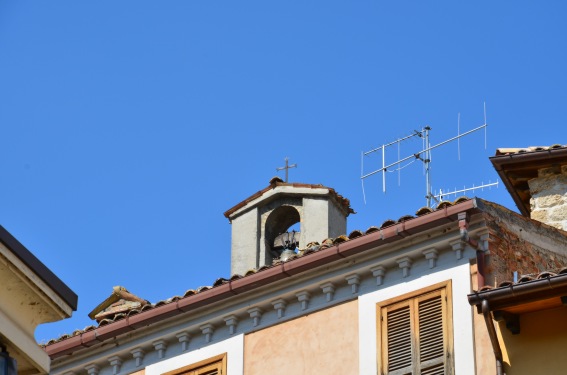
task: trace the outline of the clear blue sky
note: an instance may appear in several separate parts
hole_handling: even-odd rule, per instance
[[[396,174],[389,174],[387,195],[380,193],[381,178],[370,178],[365,182],[367,205],[363,203],[360,179],[360,153],[431,125],[432,144],[457,135],[457,113],[461,113],[461,131],[483,124],[483,104],[486,100],[489,129],[486,150],[483,131],[462,140],[459,162],[456,142],[433,152],[432,176],[434,189],[469,186],[497,178],[488,158],[499,147],[566,144],[567,64],[567,3],[563,1],[275,1],[4,1],[0,5],[0,222],[79,295],[79,308],[69,320],[39,327],[35,335],[41,342],[92,324],[87,314],[119,284],[154,303],[230,275],[230,225],[222,212],[267,185],[287,155],[300,166],[289,173],[291,181],[325,184],[349,198],[357,213],[349,218],[348,231],[381,224],[384,220],[412,213],[425,204],[422,168],[417,162],[403,171],[399,188]],[[473,194],[515,208],[504,188]],[[401,157],[419,150],[420,142],[403,144]],[[378,168],[381,159],[374,157],[366,159],[366,171]],[[396,159],[398,149],[392,149],[387,160]]]

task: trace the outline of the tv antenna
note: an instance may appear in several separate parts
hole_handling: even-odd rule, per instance
[[[446,197],[452,195],[456,196],[457,194],[464,193],[468,191],[484,190],[484,188],[489,188],[489,190],[492,186],[496,186],[496,189],[499,185],[499,181],[497,179],[496,182],[490,182],[486,184],[482,183],[478,186],[473,185],[473,187],[468,187],[470,188],[463,187],[463,189],[458,189],[456,188],[450,191],[444,191],[440,188],[439,193],[434,195],[434,199],[437,201],[441,201]]]
[[[410,134],[394,141],[368,151],[361,153],[361,178],[364,202],[366,203],[366,199],[364,189],[364,180],[373,175],[380,173],[382,174],[382,189],[385,194],[386,190],[386,172],[398,172],[398,178],[401,170],[417,160],[421,161],[424,166],[426,193],[425,197],[427,207],[431,208],[433,200],[438,203],[445,196],[459,193],[467,191],[480,189],[493,186],[498,186],[498,182],[494,183],[484,184],[472,188],[450,191],[452,192],[441,192],[435,196],[432,192],[431,175],[432,150],[439,147],[454,141],[459,143],[458,148],[459,158],[460,160],[460,138],[461,138],[483,129],[485,130],[485,149],[486,147],[486,130],[487,126],[486,115],[486,106],[484,103],[484,124],[460,134],[460,112],[458,116],[458,135],[441,142],[432,146],[430,143],[430,131],[433,129],[427,125],[420,130],[415,130]],[[423,142],[422,150],[400,159],[399,151],[401,143],[415,137],[421,138]],[[376,152],[381,153],[382,159],[382,168],[378,169],[364,175],[364,157]],[[386,149],[394,145],[398,145],[398,160],[389,164],[386,163]]]

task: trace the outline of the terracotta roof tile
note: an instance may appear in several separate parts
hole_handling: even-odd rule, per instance
[[[432,210],[430,207],[424,207],[420,208],[416,213],[417,216],[422,216],[429,213],[433,212],[433,208]]]
[[[379,228],[375,226],[372,226],[368,228],[365,232],[366,235],[379,231]]]
[[[363,235],[362,231],[358,230],[354,230],[348,235],[349,239],[352,239],[357,238]]]
[[[337,244],[345,242],[350,240],[350,238],[345,235],[342,235],[337,237],[333,240],[333,244]]]
[[[387,219],[381,224],[380,229],[388,227],[396,224],[396,221],[391,219]]]
[[[518,154],[543,151],[560,149],[561,148],[567,148],[567,145],[555,144],[549,146],[533,146],[522,148],[498,148],[495,155],[498,156],[505,155]]]
[[[437,209],[441,209],[445,207],[448,207],[453,205],[453,203],[448,201],[442,201],[437,205]]]
[[[136,315],[183,299],[221,286],[229,282],[239,280],[273,268],[273,266],[264,266],[260,268],[248,270],[244,275],[233,275],[228,279],[222,277],[215,280],[212,286],[202,286],[195,290],[191,289],[187,290],[182,296],[175,296],[168,299],[159,301],[154,304],[148,303],[139,308],[133,308],[126,312],[120,312],[111,317],[101,320],[98,326],[91,325],[82,330],[77,330],[73,332],[74,336],[108,325],[123,319],[128,316]],[[334,246],[339,243],[343,243],[381,230],[375,226],[370,226],[364,233],[359,230],[353,230],[349,236],[343,235],[333,238],[328,238],[323,241],[321,245],[317,242],[311,242],[303,249],[299,249],[297,253],[285,262],[289,262],[310,255],[327,248]],[[410,215],[403,215],[398,221],[390,220],[385,221],[384,224],[393,225],[400,222],[409,221],[416,218]],[[454,202],[445,202],[439,209],[459,203],[469,199],[461,197]],[[53,344],[71,337],[70,335],[62,335],[61,337],[48,341],[47,346]],[[425,211],[429,214],[436,211],[432,209],[425,210],[422,208],[418,212]],[[283,262],[277,259],[273,264],[280,264]],[[567,267],[564,272],[567,272]]]
[[[550,270],[544,271],[538,274],[531,274],[521,275],[516,282],[511,281],[507,280],[501,282],[495,287],[488,285],[481,287],[478,292],[488,290],[493,290],[499,288],[506,288],[525,283],[557,276],[567,274],[567,267],[565,267],[555,272]]]
[[[531,207],[530,200],[532,196],[528,181],[539,176],[539,171],[547,169],[556,170],[559,174],[561,169],[567,167],[567,145],[556,144],[546,147],[508,148],[498,148],[495,155],[490,160],[504,185],[512,197],[517,207],[524,216],[529,217],[531,212]]]
[[[213,287],[219,286],[228,282],[230,280],[220,277],[222,278],[218,278],[213,284]]]

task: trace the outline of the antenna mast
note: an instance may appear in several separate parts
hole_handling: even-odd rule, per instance
[[[416,130],[411,134],[379,147],[362,153],[362,159],[372,153],[381,151],[382,156],[382,168],[378,169],[366,174],[364,172],[363,162],[361,162],[361,177],[363,192],[364,195],[364,180],[369,177],[378,173],[382,173],[382,189],[385,194],[386,191],[386,173],[390,168],[397,167],[393,170],[399,171],[416,160],[422,161],[425,171],[426,193],[425,197],[427,206],[431,208],[433,201],[439,202],[439,197],[458,192],[444,193],[435,195],[432,193],[431,172],[432,150],[439,147],[468,135],[479,130],[487,128],[486,114],[484,120],[484,124],[461,134],[460,131],[460,113],[459,116],[458,135],[432,146],[430,143],[430,135],[431,127],[426,126],[420,131]],[[390,164],[386,164],[386,148],[396,144],[399,146],[400,143],[416,136],[422,138],[424,142],[423,149],[413,154],[398,160]],[[466,191],[491,186],[497,183],[464,190]],[[401,163],[409,162],[402,166]],[[485,148],[486,146],[486,136],[485,138]]]

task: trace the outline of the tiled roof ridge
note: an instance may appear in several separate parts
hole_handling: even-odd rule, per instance
[[[567,148],[567,144],[565,145],[558,144],[554,144],[550,146],[532,146],[521,148],[498,148],[495,155],[498,156],[507,155],[520,154],[532,152],[545,151],[554,150],[562,148]]]
[[[474,291],[475,293],[492,290],[500,288],[504,288],[522,284],[533,281],[537,280],[546,279],[552,277],[563,275],[567,275],[567,267],[562,267],[562,268],[551,270],[545,270],[541,272],[537,273],[532,273],[521,275],[516,282],[511,281],[507,280],[501,282],[495,287],[488,285],[483,286],[483,287],[476,291]]]
[[[260,197],[267,192],[276,188],[277,187],[286,187],[284,186],[299,188],[322,189],[328,189],[330,194],[345,211],[350,214],[354,214],[356,212],[351,208],[349,199],[337,193],[335,189],[319,184],[311,184],[292,182],[294,183],[285,182],[278,177],[275,177],[270,180],[270,184],[265,188],[253,194],[228,210],[223,214],[227,219],[235,212],[249,203]]]
[[[423,207],[416,211],[416,216],[409,215],[405,215],[401,217],[396,221],[389,219],[384,221],[380,227],[371,226],[364,232],[357,230],[352,230],[348,236],[344,235],[323,240],[321,244],[314,242],[309,243],[306,248],[298,250],[298,254],[291,257],[284,262],[277,260],[271,265],[249,270],[243,275],[234,274],[228,279],[222,277],[215,280],[212,286],[203,286],[196,289],[189,289],[181,296],[174,296],[165,300],[161,300],[153,304],[148,304],[143,306],[139,309],[133,309],[125,313],[118,314],[111,319],[104,319],[100,322],[98,327],[91,325],[82,330],[76,330],[71,334],[64,334],[58,338],[49,340],[46,344],[40,346],[45,348],[48,346],[93,330],[102,327],[115,323],[124,319],[159,307],[164,306],[203,292],[217,288],[227,283],[244,279],[253,275],[279,267],[284,263],[288,263],[305,257],[336,245],[374,233],[398,224],[402,224],[436,212],[445,210],[449,207],[463,203],[472,199],[462,196],[452,201],[441,201],[435,209]]]

